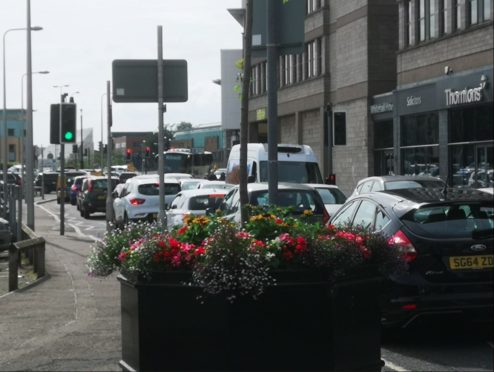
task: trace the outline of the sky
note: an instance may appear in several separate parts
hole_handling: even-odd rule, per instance
[[[194,124],[219,123],[221,119],[221,88],[211,81],[220,77],[220,49],[240,49],[242,44],[242,26],[228,13],[227,9],[241,7],[241,0],[31,0],[31,25],[44,27],[42,31],[32,31],[33,132],[35,145],[49,145],[50,104],[59,102],[61,89],[53,86],[70,85],[61,91],[73,97],[77,104],[78,128],[81,114],[84,129],[93,127],[95,145],[101,138],[102,111],[104,120],[104,137],[106,143],[106,82],[111,80],[113,59],[157,59],[157,29],[160,24],[163,28],[163,59],[186,59],[188,68],[188,101],[184,103],[167,103],[167,111],[164,116],[165,125],[184,121]],[[7,109],[26,107],[26,45],[26,31],[6,31],[13,28],[27,28],[27,0],[0,0],[0,32],[5,36],[6,86]],[[158,111],[156,103],[112,103],[113,119],[112,131],[158,131]],[[36,71],[50,71],[50,74],[37,74]],[[3,102],[3,89],[0,93]]]

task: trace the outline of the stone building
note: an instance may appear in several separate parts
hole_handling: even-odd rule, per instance
[[[306,0],[305,43],[303,53],[280,56],[278,68],[278,118],[278,142],[310,145],[317,156],[324,175],[335,173],[337,183],[348,195],[358,180],[374,173],[373,154],[373,134],[369,109],[369,102],[373,96],[390,91],[396,87],[396,52],[398,48],[398,3],[394,0]],[[254,58],[253,62],[253,80],[249,105],[249,142],[267,142],[266,100],[266,59]]]

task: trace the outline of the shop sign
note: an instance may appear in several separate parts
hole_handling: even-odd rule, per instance
[[[421,104],[422,102],[422,97],[420,96],[413,96],[413,95],[407,97],[407,107],[413,106],[417,106]]]
[[[479,86],[474,88],[465,88],[461,90],[446,89],[444,90],[446,102],[446,106],[451,106],[479,102],[482,100],[482,93],[486,85],[485,79],[481,79],[481,82]]]
[[[389,102],[381,102],[383,103],[374,104],[370,106],[370,112],[371,114],[375,114],[387,112],[392,112],[393,110],[393,104]]]

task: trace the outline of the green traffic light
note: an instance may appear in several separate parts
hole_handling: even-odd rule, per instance
[[[69,131],[65,133],[64,136],[65,140],[68,141],[72,140],[74,137],[73,133]]]

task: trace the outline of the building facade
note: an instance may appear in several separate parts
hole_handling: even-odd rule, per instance
[[[493,11],[492,0],[399,0],[399,50],[397,56],[397,86],[394,91],[373,98],[370,107],[375,135],[374,145],[375,174],[428,174],[441,177],[453,186],[493,186],[494,148],[493,107]]]
[[[7,146],[8,164],[12,165],[21,163],[23,159],[24,146],[23,144],[25,136],[26,120],[25,110],[17,109],[6,109],[7,135]],[[0,154],[3,154],[4,139],[3,123],[0,132]],[[0,110],[0,119],[3,119],[3,110]]]
[[[306,0],[305,41],[303,53],[280,56],[278,67],[278,142],[310,145],[318,157],[321,169],[326,174],[335,173],[337,183],[344,192],[350,193],[358,180],[373,173],[374,168],[373,157],[371,117],[368,110],[370,99],[375,95],[387,92],[396,87],[396,52],[398,48],[398,5],[396,0],[364,1]],[[266,100],[266,59],[254,59],[249,108],[249,142],[267,142]]]

